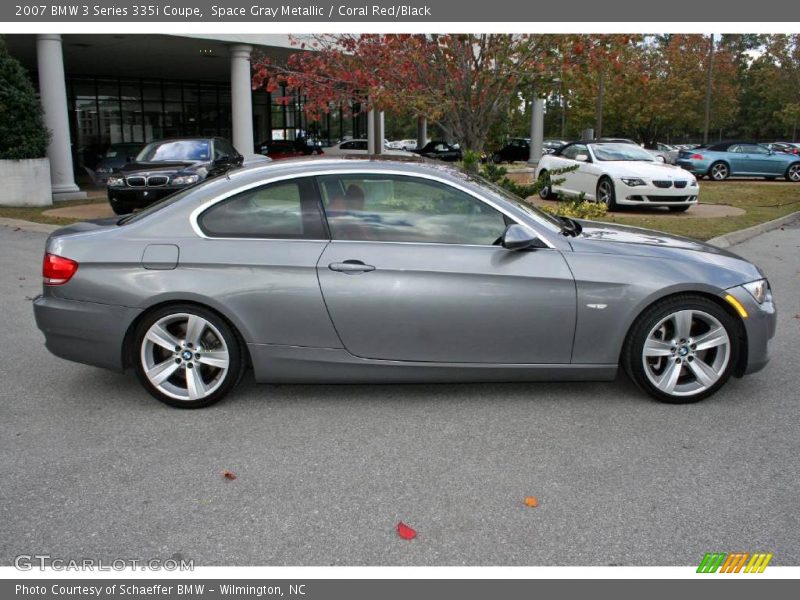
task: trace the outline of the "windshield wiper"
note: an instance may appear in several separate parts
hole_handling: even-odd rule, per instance
[[[578,221],[569,217],[563,216],[556,217],[562,222],[561,233],[566,236],[572,237],[576,237],[582,232],[582,227]]]

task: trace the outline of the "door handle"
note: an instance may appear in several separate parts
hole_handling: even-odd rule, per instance
[[[349,274],[356,274],[375,270],[374,266],[365,264],[364,262],[357,260],[347,260],[343,262],[336,262],[329,264],[329,269],[333,271],[341,272]]]

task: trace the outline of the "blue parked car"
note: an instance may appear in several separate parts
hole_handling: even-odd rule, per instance
[[[722,181],[731,176],[749,176],[764,177],[771,180],[781,176],[792,182],[800,182],[800,156],[781,152],[774,152],[764,145],[746,142],[724,142],[690,150],[681,150],[676,164],[692,172],[699,178],[708,175],[711,180]]]

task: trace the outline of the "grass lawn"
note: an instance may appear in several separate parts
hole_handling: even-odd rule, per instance
[[[97,203],[104,204],[108,202],[104,195],[99,197],[91,197],[86,199],[65,201],[60,201],[52,206],[34,207],[8,207],[0,206],[0,217],[18,219],[54,225],[67,225],[79,221],[79,219],[56,217],[41,214],[45,211],[56,208],[61,208],[78,205],[95,204]]]
[[[685,214],[674,214],[657,211],[651,216],[639,214],[625,214],[625,210],[608,214],[601,220],[655,229],[703,240],[772,220],[790,213],[800,210],[800,183],[770,182],[762,180],[732,180],[721,182],[702,180],[700,184],[699,202],[704,203],[730,205],[744,209],[746,213],[740,216],[719,218],[690,218]]]

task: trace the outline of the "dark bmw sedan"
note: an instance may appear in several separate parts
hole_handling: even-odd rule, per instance
[[[775,330],[775,309],[769,284],[760,269],[734,254],[694,240],[616,224],[551,217],[493,184],[446,165],[419,161],[306,158],[241,169],[184,190],[147,209],[117,220],[78,224],[54,232],[46,242],[43,267],[44,289],[32,306],[49,350],[60,357],[111,369],[135,371],[146,390],[165,403],[184,408],[207,406],[227,395],[250,367],[258,382],[353,383],[581,380],[612,380],[621,367],[645,392],[671,404],[697,401],[719,390],[729,378],[759,371],[768,361],[768,343]]]
[[[243,158],[225,138],[208,138],[174,139],[155,141],[145,146],[134,160],[115,170],[107,181],[108,200],[115,214],[127,214],[138,208],[143,208],[183,188],[222,174],[241,165]]]

